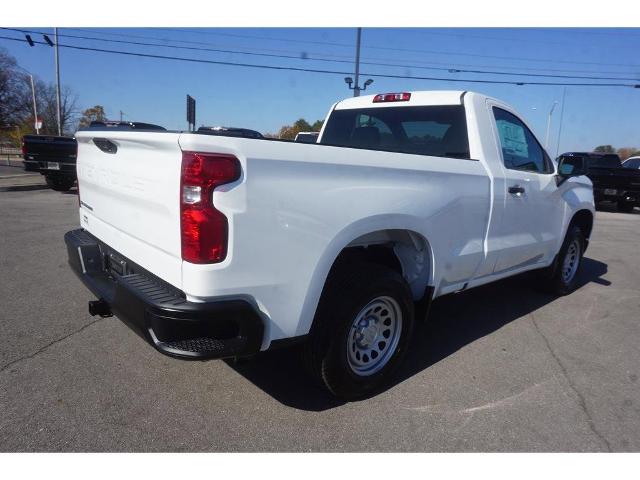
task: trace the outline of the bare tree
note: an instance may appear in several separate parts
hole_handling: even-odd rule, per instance
[[[24,73],[19,70],[16,60],[4,49],[0,48],[0,126],[18,125],[24,122],[28,116],[30,111],[29,107],[30,103],[30,92],[27,79]]]
[[[36,92],[39,116],[42,118],[43,124],[41,132],[47,135],[57,135],[57,105],[55,85],[54,84],[37,81]],[[77,96],[73,94],[69,87],[64,86],[61,90],[61,129],[64,134],[73,134],[77,128],[77,121],[78,113],[76,105],[77,101]]]

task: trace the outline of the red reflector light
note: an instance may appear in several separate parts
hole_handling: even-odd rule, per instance
[[[393,93],[379,94],[374,97],[373,102],[374,103],[388,102],[409,101],[411,97],[411,93],[405,92],[401,93]]]
[[[180,195],[181,215],[181,247],[183,260],[196,264],[215,263],[220,262],[225,259],[227,253],[228,233],[228,224],[226,216],[213,206],[213,192],[216,187],[232,182],[240,178],[241,168],[238,160],[234,155],[187,152],[183,152]]]

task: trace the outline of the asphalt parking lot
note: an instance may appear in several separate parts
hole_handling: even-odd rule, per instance
[[[36,186],[0,191],[0,451],[640,451],[640,214],[599,213],[581,274],[579,291],[558,299],[531,290],[524,276],[437,300],[429,322],[418,328],[413,348],[394,386],[371,399],[347,404],[337,402],[309,382],[292,351],[273,352],[241,364],[221,361],[187,362],[160,355],[115,318],[97,319],[87,314],[87,301],[93,298],[67,267],[62,234],[78,225],[76,192],[60,193]]]

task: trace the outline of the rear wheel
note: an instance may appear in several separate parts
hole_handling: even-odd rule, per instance
[[[541,289],[558,295],[565,295],[572,292],[577,287],[577,276],[580,266],[585,248],[585,237],[580,228],[576,225],[570,225],[561,249],[552,265],[541,271],[538,281]]]
[[[369,263],[358,262],[344,265],[329,279],[322,296],[308,343],[305,347],[304,353],[307,366],[316,379],[334,395],[347,399],[356,399],[371,393],[388,383],[404,356],[413,330],[414,308],[410,290],[401,275],[389,268]]]
[[[617,204],[617,209],[619,212],[626,213],[632,213],[634,208],[634,204],[629,202],[619,201]]]

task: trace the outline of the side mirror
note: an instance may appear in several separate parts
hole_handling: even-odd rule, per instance
[[[559,160],[558,167],[557,184],[558,186],[571,177],[579,176],[588,174],[585,160],[583,157],[575,156],[562,156]]]

